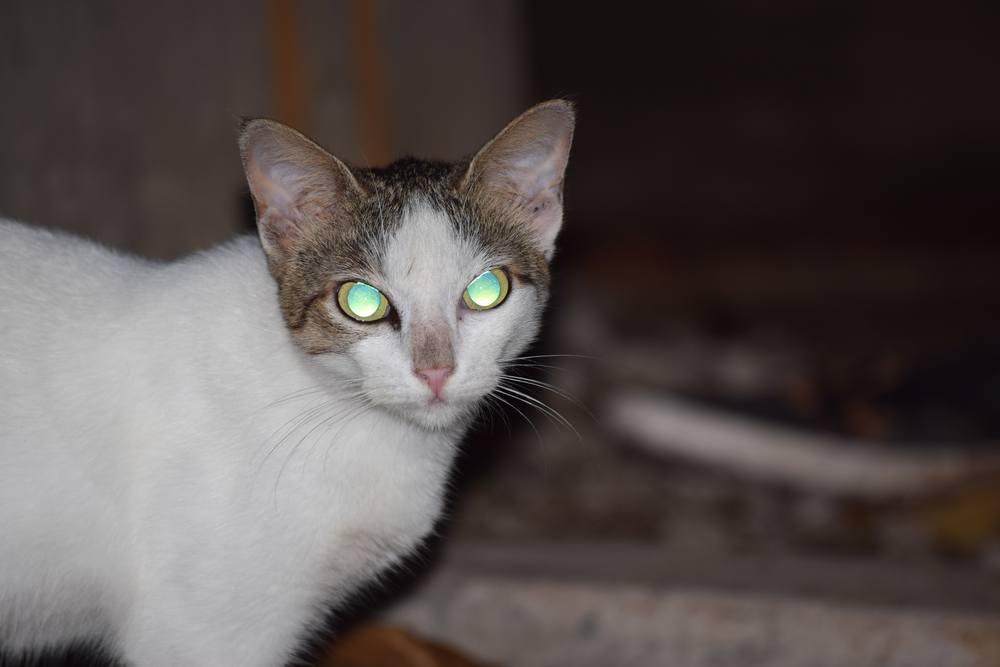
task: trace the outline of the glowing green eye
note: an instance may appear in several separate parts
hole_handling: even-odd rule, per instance
[[[373,322],[383,318],[388,314],[389,303],[385,296],[377,289],[365,283],[357,281],[350,281],[342,284],[338,291],[337,299],[340,307],[349,317],[362,322]]]
[[[487,310],[498,306],[507,297],[509,290],[509,279],[504,269],[494,268],[483,273],[470,282],[463,294],[463,300],[470,309],[477,310]]]

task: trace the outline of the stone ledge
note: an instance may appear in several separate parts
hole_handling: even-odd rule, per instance
[[[856,565],[840,572],[830,564],[779,568],[743,589],[669,581],[669,562],[658,579],[637,553],[621,548],[575,548],[573,557],[565,547],[482,547],[459,549],[445,557],[444,565],[421,590],[389,611],[386,619],[426,636],[445,641],[483,660],[519,667],[590,667],[670,665],[677,667],[863,667],[980,667],[1000,665],[1000,614],[957,610],[954,605],[875,603],[767,591],[767,582],[829,571],[832,583],[862,574],[861,585],[880,575],[877,568],[867,573]],[[909,573],[884,574],[882,593],[912,581],[919,568]],[[587,576],[587,569],[604,572],[604,576]]]

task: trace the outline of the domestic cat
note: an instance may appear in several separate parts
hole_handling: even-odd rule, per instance
[[[534,339],[547,298],[550,261],[562,219],[562,185],[574,129],[574,109],[557,99],[534,107],[518,117],[470,159],[454,164],[405,159],[384,168],[350,168],[293,129],[262,118],[243,123],[239,144],[260,232],[172,263],[156,263],[115,252],[70,236],[0,220],[0,645],[7,653],[88,640],[138,666],[282,665],[325,611],[412,551],[435,526],[447,477],[463,433],[485,396],[497,387],[501,370]]]

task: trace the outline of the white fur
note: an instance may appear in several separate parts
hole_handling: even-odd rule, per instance
[[[443,486],[469,414],[497,381],[499,360],[519,353],[537,330],[539,296],[531,286],[514,286],[507,304],[486,313],[461,310],[461,292],[472,277],[510,258],[479,256],[459,241],[443,215],[416,202],[388,251],[382,288],[404,322],[399,330],[380,324],[345,354],[308,356],[293,344],[278,311],[275,287],[256,238],[247,237],[169,265],[130,258],[74,238],[0,220],[0,645],[15,650],[74,639],[97,637],[137,666],[281,665],[322,611],[410,551],[431,531],[441,508]],[[457,369],[444,390],[444,403],[429,404],[430,390],[413,376],[407,337],[422,322],[451,329]]]

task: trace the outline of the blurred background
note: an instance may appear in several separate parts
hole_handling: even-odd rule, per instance
[[[1000,665],[1000,117],[1000,9],[992,2],[730,1],[590,5],[582,2],[229,0],[210,3],[8,2],[0,3],[0,215],[69,230],[142,255],[171,259],[252,230],[252,215],[234,141],[239,116],[265,115],[293,125],[351,164],[383,164],[406,154],[451,160],[471,153],[530,104],[561,95],[577,102],[579,119],[566,187],[566,213],[546,334],[522,372],[533,395],[550,408],[519,405],[485,416],[468,439],[449,518],[432,544],[390,593],[372,591],[358,599],[359,641],[383,647],[430,637],[486,665]],[[369,664],[361,651],[325,657],[339,664]],[[371,635],[371,620],[407,629]],[[398,654],[383,664],[412,664]]]

